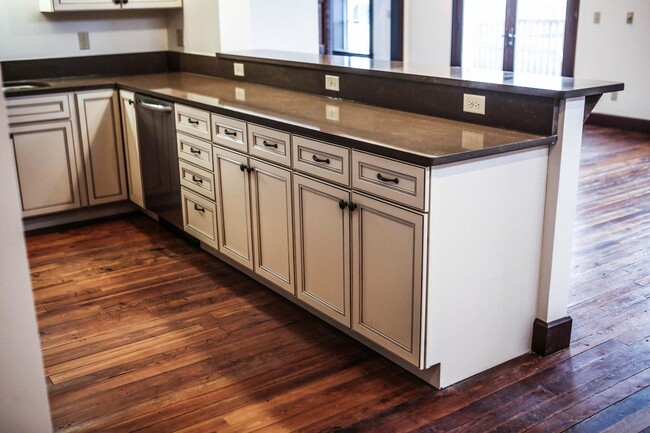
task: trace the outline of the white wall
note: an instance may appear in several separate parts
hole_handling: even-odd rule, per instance
[[[39,5],[37,0],[0,0],[0,60],[11,60],[78,56],[155,51],[163,51],[168,49],[167,36],[167,17],[165,11],[81,12],[46,14],[39,12]],[[78,47],[77,31],[89,31],[91,49],[82,51]],[[198,1],[189,0],[188,3]]]
[[[318,16],[318,0],[250,0],[250,10],[252,15],[251,28],[251,49],[265,49],[309,53],[318,53],[319,49]]]
[[[185,0],[183,9],[179,11],[169,11],[168,24],[168,46],[170,50],[202,55],[214,56],[216,52],[220,51],[221,44],[219,3],[215,0]],[[184,42],[184,46],[180,48],[177,44],[176,33],[177,29],[182,29]],[[238,2],[231,2],[236,5]]]
[[[594,111],[605,114],[650,120],[650,104],[647,100],[650,95],[650,24],[650,2],[646,0],[582,0],[580,6],[575,71],[576,77],[625,82],[625,90],[618,93],[618,101],[612,101],[609,94],[604,95]],[[626,24],[626,15],[628,11],[634,11],[634,24]],[[593,16],[596,11],[601,12],[601,24],[593,24]]]
[[[404,61],[410,63],[421,63],[439,66],[449,66],[451,54],[452,6],[452,0],[404,0]]]
[[[4,98],[0,93],[0,240],[0,276],[0,365],[0,432],[28,432],[39,433],[52,431],[43,364],[40,348],[33,296],[23,235],[17,179],[12,148],[8,138],[7,120]]]

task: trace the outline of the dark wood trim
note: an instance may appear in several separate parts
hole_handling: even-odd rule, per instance
[[[391,0],[391,60],[396,61],[403,61],[404,30],[403,26],[404,20],[404,0]]]
[[[328,0],[318,0],[319,28],[319,54],[326,54],[330,53],[329,28],[328,24],[329,20],[329,5]]]
[[[534,353],[544,356],[549,355],[569,347],[571,339],[572,321],[571,316],[567,316],[548,323],[540,319],[535,319],[533,326],[533,333],[531,349]]]
[[[586,122],[588,124],[600,126],[610,127],[650,134],[650,120],[633,118],[618,116],[596,113],[592,113],[588,118]]]
[[[451,57],[449,65],[458,67],[461,66],[462,58],[462,46],[463,24],[463,0],[453,0],[452,19]]]
[[[577,37],[578,21],[579,14],[580,0],[567,0],[567,6],[563,54],[562,68],[561,72],[562,76],[570,77],[574,76],[575,61]]]

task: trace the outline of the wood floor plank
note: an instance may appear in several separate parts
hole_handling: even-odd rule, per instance
[[[634,432],[649,429],[650,357],[650,135],[597,127],[585,128],[576,215],[569,312],[574,320],[571,347],[544,358],[527,354],[440,391],[435,389],[283,298],[143,216],[136,215],[26,236],[54,427],[59,432],[261,432],[363,433],[368,432],[545,432],[575,431]]]

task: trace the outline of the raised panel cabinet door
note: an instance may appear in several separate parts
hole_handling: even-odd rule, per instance
[[[125,142],[126,160],[127,167],[128,191],[130,200],[141,207],[145,208],[144,199],[138,141],[134,94],[127,91],[120,91],[120,95],[123,137]]]
[[[353,261],[352,271],[353,289],[352,293],[353,305],[352,329],[415,366],[420,366],[423,286],[423,274],[424,215],[354,193],[352,200],[356,207],[352,213]]]
[[[117,10],[121,9],[121,5],[113,0],[40,0],[41,7],[41,11],[72,11],[95,10]]]
[[[273,282],[288,292],[295,295],[294,284],[294,253],[293,230],[291,172],[287,170],[256,160],[251,160],[252,171],[251,176],[251,194],[255,268],[255,272],[261,276]]]
[[[71,122],[66,121],[37,124],[12,128],[10,132],[12,138],[24,217],[47,214],[81,207],[77,169]]]
[[[296,226],[295,235],[296,239],[297,293],[298,298],[343,325],[350,327],[350,222],[349,211],[345,205],[349,200],[350,192],[319,181],[296,175],[294,179],[294,218]]]
[[[128,199],[128,192],[126,184],[125,162],[122,139],[120,129],[120,118],[116,91],[112,90],[100,90],[77,93],[76,97],[78,109],[80,132],[83,151],[89,202],[90,206]]]
[[[253,260],[253,251],[251,225],[251,213],[248,165],[248,157],[238,153],[229,151],[215,146],[213,151],[214,159],[215,186],[218,206],[219,251],[230,258],[250,269],[254,269]]]

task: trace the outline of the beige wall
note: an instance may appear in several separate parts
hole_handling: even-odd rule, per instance
[[[33,298],[20,214],[20,201],[12,147],[8,137],[7,119],[4,98],[0,93],[0,240],[0,299],[0,390],[0,432],[12,433],[17,432],[39,433],[52,431],[47,393]]]

